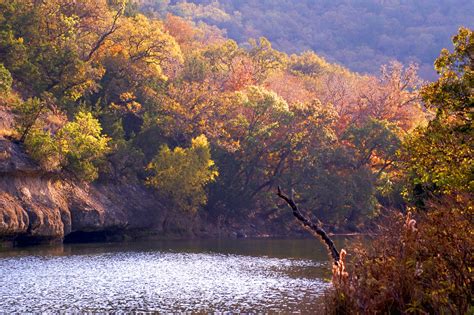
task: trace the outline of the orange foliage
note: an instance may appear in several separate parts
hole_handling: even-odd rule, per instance
[[[308,102],[316,98],[316,95],[307,89],[306,89],[305,85],[304,78],[299,77],[285,72],[280,72],[267,79],[266,83],[266,87],[270,90],[275,92],[286,100],[287,102],[292,103],[298,102],[303,103]]]

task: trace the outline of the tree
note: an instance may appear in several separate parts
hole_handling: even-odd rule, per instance
[[[210,148],[207,138],[203,135],[192,139],[190,148],[185,148],[177,147],[172,150],[165,144],[159,152],[148,166],[148,170],[153,173],[147,180],[147,184],[157,189],[160,194],[165,197],[174,205],[186,211],[196,212],[199,206],[205,205],[207,201],[207,195],[205,191],[206,185],[214,181],[218,175],[217,170],[211,157]]]
[[[353,167],[357,169],[363,166],[368,166],[379,175],[394,163],[396,157],[396,153],[400,146],[400,139],[397,133],[397,128],[388,122],[372,118],[370,118],[367,122],[360,126],[350,126],[342,136],[342,140],[347,142],[353,151],[354,163]]]
[[[58,170],[62,168],[66,168],[86,181],[92,181],[98,178],[98,164],[108,150],[108,138],[101,134],[102,129],[98,120],[93,117],[91,113],[79,112],[75,117],[73,121],[67,123],[53,135],[48,131],[36,127],[26,138],[25,145],[30,154],[44,166],[48,170]]]
[[[405,165],[410,175],[414,197],[422,197],[429,193],[453,194],[462,193],[472,193],[474,188],[474,163],[473,138],[474,134],[472,126],[474,99],[473,95],[474,69],[474,38],[472,30],[465,28],[460,28],[458,34],[453,37],[454,51],[442,50],[440,57],[435,61],[435,67],[440,76],[437,81],[424,86],[421,92],[424,102],[428,108],[436,111],[436,117],[425,127],[419,128],[405,143]]]
[[[253,39],[249,40],[250,45],[249,56],[253,60],[254,64],[254,70],[253,74],[255,79],[258,84],[262,83],[268,77],[271,72],[284,67],[286,63],[287,56],[283,53],[273,49],[271,43],[266,38],[262,37],[257,41]]]
[[[152,107],[156,106],[163,91],[162,88],[167,80],[176,75],[176,70],[182,62],[183,57],[179,46],[174,39],[164,30],[161,21],[149,19],[141,14],[131,17],[125,17],[121,20],[119,29],[111,35],[96,54],[95,58],[99,61],[105,72],[99,83],[100,87],[85,99],[89,104],[102,113],[102,118],[107,115],[113,117],[114,121],[121,120],[127,137],[140,131],[143,120],[142,116],[146,110],[153,111]],[[108,131],[113,126],[104,123],[104,128]],[[129,125],[130,120],[134,122]]]
[[[58,141],[53,137],[49,131],[42,130],[41,128],[34,128],[28,135],[25,140],[25,146],[29,154],[34,160],[38,161],[42,168],[48,171],[59,171],[64,163],[64,157],[61,155]]]
[[[326,71],[328,71],[331,66],[325,59],[321,57],[310,51],[306,51],[300,55],[291,55],[288,66],[289,70],[294,74],[299,74],[316,77],[322,75]]]
[[[19,142],[24,142],[32,128],[34,127],[38,120],[41,116],[47,113],[48,109],[47,102],[38,98],[31,98],[25,101],[19,101],[17,105],[14,107],[16,126],[16,128],[20,135]]]
[[[225,176],[224,181],[217,183],[226,191],[227,201],[239,203],[243,201],[242,196],[246,196],[246,200],[253,200],[261,190],[271,185],[280,172],[288,155],[284,149],[288,144],[288,138],[292,134],[286,134],[285,124],[289,124],[293,115],[285,101],[275,93],[268,91],[264,88],[256,86],[250,86],[245,90],[234,94],[233,106],[229,110],[227,123],[224,127],[225,133],[229,135],[235,145],[228,151],[223,151],[218,161],[223,164],[222,172]],[[238,207],[236,203],[231,207]]]
[[[23,93],[29,96],[39,96],[45,92],[51,93],[58,101],[58,105],[66,107],[71,106],[85,93],[95,88],[95,80],[102,74],[95,66],[82,58],[90,40],[92,41],[94,26],[104,20],[104,15],[109,14],[105,6],[105,1],[89,1],[73,2],[61,0],[54,0],[48,1],[8,0],[0,2],[0,55],[3,62],[9,70]],[[94,14],[94,18],[89,17]]]
[[[73,121],[65,124],[58,132],[56,138],[59,144],[60,154],[64,155],[65,159],[66,167],[74,172],[84,179],[90,181],[95,180],[98,176],[98,168],[97,164],[108,150],[108,143],[109,139],[105,136],[101,134],[102,128],[98,120],[93,117],[91,113],[85,112],[79,112],[75,117]]]

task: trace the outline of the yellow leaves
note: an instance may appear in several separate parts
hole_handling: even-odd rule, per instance
[[[136,101],[136,98],[133,92],[125,92],[119,95],[120,102],[116,103],[112,102],[109,106],[109,108],[115,111],[124,112],[137,113],[141,111],[142,107],[142,105]]]
[[[262,37],[257,41],[253,39],[249,40],[249,43],[251,47],[249,54],[254,62],[255,68],[254,75],[257,82],[261,83],[267,78],[269,74],[278,69],[281,69],[286,63],[287,56],[285,54],[273,49],[271,44],[266,38]]]
[[[289,112],[289,107],[285,100],[275,93],[276,92],[269,91],[262,87],[256,86],[251,86],[243,93],[239,94],[243,98],[242,100],[245,106],[251,107],[257,111],[265,111],[269,110],[277,112]]]
[[[327,72],[336,72],[339,70],[337,66],[329,64],[324,58],[317,55],[314,52],[308,51],[298,55],[291,55],[288,66],[290,71],[294,74],[299,75],[305,75],[309,76],[314,77],[320,76]]]
[[[163,25],[161,21],[148,19],[144,15],[139,14],[132,18],[128,18],[124,20],[115,37],[116,41],[122,44],[129,57],[132,61],[138,61],[143,60],[147,63],[155,63],[159,64],[162,62],[174,59],[180,62],[183,62],[182,54],[179,46],[176,42],[174,38],[163,30]]]
[[[177,147],[172,150],[166,145],[162,146],[158,154],[146,168],[154,174],[147,179],[147,184],[155,188],[166,197],[183,210],[193,212],[197,211],[198,207],[205,204],[207,200],[207,196],[205,190],[205,186],[214,181],[218,175],[218,172],[214,165],[214,161],[211,158],[209,142],[205,136],[202,135],[192,139],[190,148],[185,148]]]

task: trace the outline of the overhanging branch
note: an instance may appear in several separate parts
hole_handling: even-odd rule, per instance
[[[298,208],[296,204],[291,197],[289,197],[282,193],[281,189],[278,185],[278,190],[277,195],[281,198],[286,201],[293,211],[293,215],[297,218],[304,227],[312,232],[317,234],[324,242],[328,249],[333,259],[335,264],[339,263],[340,255],[338,251],[333,242],[326,232],[316,224],[312,222],[303,215]]]

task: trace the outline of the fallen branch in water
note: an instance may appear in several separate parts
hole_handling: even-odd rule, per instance
[[[316,224],[310,221],[309,219],[305,218],[298,208],[296,204],[291,197],[289,197],[283,194],[280,187],[278,185],[278,190],[277,195],[281,198],[286,201],[293,211],[293,215],[298,219],[303,226],[311,232],[316,234],[323,240],[329,251],[334,261],[334,264],[337,265],[340,259],[340,254],[336,248],[334,243],[325,231]]]

